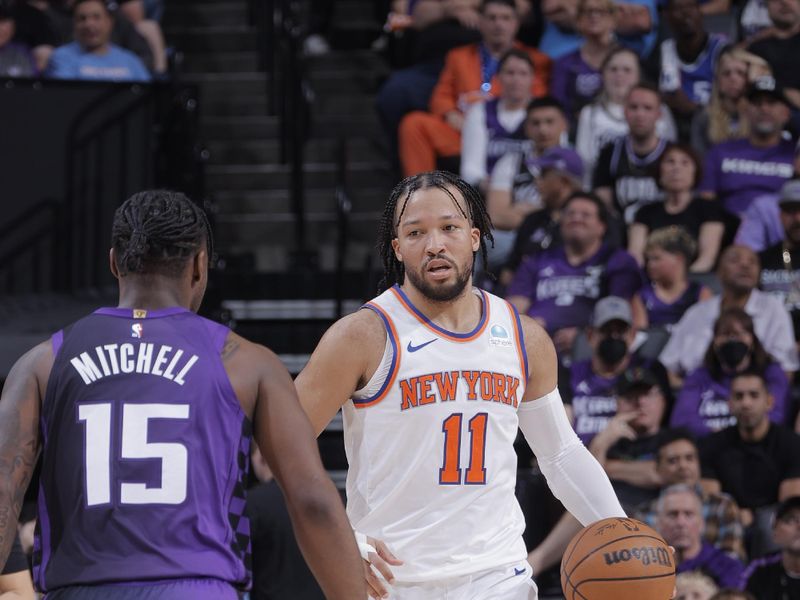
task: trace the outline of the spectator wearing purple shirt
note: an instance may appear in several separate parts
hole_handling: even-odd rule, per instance
[[[698,0],[666,0],[664,15],[674,37],[661,42],[661,63],[659,87],[664,94],[664,100],[672,111],[684,136],[688,135],[692,117],[699,108],[709,103],[713,77],[718,55],[725,44],[725,36],[718,34],[710,34],[706,31]]]
[[[600,69],[606,57],[616,44],[614,36],[614,3],[610,0],[580,0],[578,4],[576,25],[579,33],[583,36],[584,42],[580,48],[561,57],[555,62],[551,82],[551,94],[560,101],[574,130],[577,116],[582,108],[593,100],[602,87],[602,77]]]
[[[574,429],[583,442],[588,445],[594,436],[603,429],[617,412],[616,387],[624,371],[629,368],[645,367],[655,375],[664,390],[668,390],[666,371],[657,361],[635,354],[632,350],[636,333],[633,323],[630,305],[622,298],[610,296],[599,301],[594,308],[591,327],[587,328],[587,341],[592,353],[588,359],[575,362],[568,371],[565,366],[559,376],[560,390]]]
[[[640,293],[647,314],[648,328],[659,327],[668,330],[677,323],[689,307],[700,301],[708,299],[713,295],[710,289],[697,282],[688,280],[688,266],[695,252],[695,244],[689,235],[681,229],[672,227],[665,227],[650,233],[645,249],[645,264],[646,278]]]
[[[717,199],[730,214],[739,217],[745,212],[752,201],[760,195],[777,192],[785,181],[793,176],[794,146],[791,141],[782,137],[783,128],[789,120],[789,104],[782,90],[772,77],[765,76],[755,80],[748,88],[745,112],[750,125],[749,138],[724,142],[712,147],[706,157],[704,178],[700,186],[701,195],[710,199]]]
[[[27,47],[20,44],[13,43],[16,27],[14,16],[10,7],[5,4],[0,4],[0,77],[34,77],[37,73],[33,56]]]
[[[699,570],[710,576],[722,587],[741,588],[741,577],[744,570],[744,564],[702,539],[702,533],[705,525],[702,513],[702,500],[695,488],[685,484],[676,484],[663,490],[659,496],[656,521],[658,530],[668,544],[674,547],[678,573]]]
[[[498,64],[497,77],[501,87],[500,96],[475,103],[467,109],[462,129],[460,174],[463,179],[480,190],[484,197],[488,193],[489,176],[498,160],[507,153],[520,152],[527,155],[533,151],[532,142],[525,134],[525,123],[528,105],[531,99],[531,87],[534,76],[534,65],[529,55],[523,50],[512,48],[501,57]]]
[[[579,328],[588,325],[593,308],[598,299],[611,295],[618,296],[634,303],[635,324],[644,323],[644,311],[637,293],[642,284],[636,261],[624,250],[611,248],[603,242],[608,220],[607,212],[602,201],[591,193],[577,192],[568,199],[563,208],[561,218],[561,235],[564,246],[552,247],[538,255],[527,257],[522,263],[508,289],[508,299],[517,309],[539,321],[553,337],[556,348],[562,356],[569,354]]]
[[[700,437],[735,424],[735,418],[730,412],[728,401],[732,378],[738,373],[753,371],[762,373],[774,402],[769,414],[772,423],[786,424],[789,395],[789,381],[780,366],[765,350],[755,334],[753,320],[745,311],[739,308],[728,308],[722,312],[714,327],[714,336],[705,356],[703,365],[688,375],[678,396],[670,421],[670,426],[684,426]]]
[[[757,252],[761,252],[777,244],[781,243],[785,236],[784,226],[782,221],[780,205],[784,203],[790,204],[800,202],[800,191],[793,179],[785,183],[778,194],[769,194],[758,197],[753,201],[743,215],[741,224],[736,235],[736,243],[747,246]],[[800,153],[796,148],[794,162],[795,178],[800,167]]]

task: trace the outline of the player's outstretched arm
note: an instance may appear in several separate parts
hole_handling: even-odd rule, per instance
[[[261,346],[249,345],[259,365],[258,395],[254,409],[255,438],[286,498],[287,506],[300,549],[325,594],[326,598],[348,600],[366,598],[360,557],[353,533],[337,490],[323,467],[312,428],[299,404],[291,377],[279,360],[272,352]]]
[[[317,435],[321,433],[344,403],[351,398],[354,392],[362,386],[378,367],[382,358],[386,341],[385,329],[378,316],[371,310],[364,309],[340,319],[323,336],[306,366],[294,381],[302,405]]]
[[[546,332],[530,318],[522,318],[529,369],[529,378],[523,401],[518,410],[520,428],[537,458],[539,466],[554,494],[573,515],[584,525],[607,517],[626,516],[602,467],[581,442],[572,428],[557,389],[557,358],[553,344]]]
[[[0,400],[0,571],[5,564],[17,533],[18,519],[23,499],[34,469],[39,449],[39,418],[41,402],[52,362],[52,349],[49,341],[35,347],[20,358],[12,368],[6,380]]]

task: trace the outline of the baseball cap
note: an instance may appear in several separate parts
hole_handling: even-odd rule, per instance
[[[800,509],[800,496],[791,496],[779,504],[776,510],[775,515],[775,519],[779,520],[783,518],[790,512],[793,510]]]
[[[549,148],[539,159],[538,162],[541,172],[547,169],[557,171],[580,181],[583,177],[583,162],[580,156],[577,152],[569,148],[559,147]]]
[[[785,182],[780,191],[778,203],[780,205],[800,205],[800,179],[795,179]]]
[[[625,299],[615,296],[608,296],[601,299],[596,303],[593,311],[591,324],[595,328],[599,328],[613,320],[618,320],[630,325],[632,324],[632,316],[630,304]]]
[[[757,78],[749,84],[746,93],[747,100],[751,100],[755,97],[761,95],[767,95],[782,102],[788,106],[791,106],[785,95],[783,88],[771,75],[766,75]]]
[[[647,369],[640,367],[633,367],[625,370],[620,376],[616,384],[615,389],[617,395],[626,396],[635,390],[644,391],[649,390],[655,386],[660,386],[660,383],[654,375]]]

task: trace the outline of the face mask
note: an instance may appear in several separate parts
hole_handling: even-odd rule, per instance
[[[607,366],[616,365],[626,356],[628,348],[626,342],[622,339],[611,337],[606,337],[600,341],[597,351],[600,358]]]
[[[746,343],[736,340],[731,340],[720,345],[717,349],[717,355],[722,365],[729,370],[735,370],[748,354],[750,350]]]

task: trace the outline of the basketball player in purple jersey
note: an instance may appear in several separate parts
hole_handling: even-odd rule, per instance
[[[320,461],[313,431],[298,402],[290,376],[273,353],[196,314],[205,291],[212,238],[204,212],[182,194],[151,190],[134,195],[115,212],[109,265],[119,284],[119,307],[100,309],[59,332],[23,356],[9,374],[0,403],[0,565],[4,564],[13,540],[21,502],[40,450],[42,466],[34,560],[34,580],[48,600],[234,600],[249,583],[249,524],[243,510],[251,431],[283,490],[301,549],[327,597],[348,600],[366,597],[361,563],[355,540],[339,498]]]

